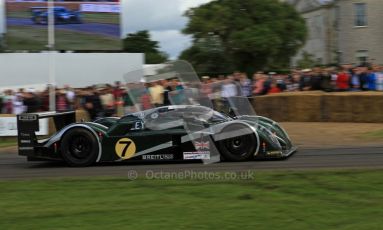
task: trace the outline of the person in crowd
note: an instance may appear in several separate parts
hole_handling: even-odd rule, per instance
[[[320,67],[315,67],[312,72],[311,79],[311,89],[309,90],[322,90],[322,78],[323,80],[322,72]]]
[[[68,102],[68,110],[74,110],[75,106],[75,101],[76,95],[74,89],[72,89],[69,85],[65,85],[64,88],[66,92],[66,98]]]
[[[268,90],[268,94],[274,94],[282,92],[281,88],[279,86],[278,88],[277,80],[272,80],[269,91]]]
[[[353,68],[350,82],[351,82],[351,86],[350,91],[359,91],[360,89],[360,77],[359,79],[360,72],[358,68]]]
[[[84,107],[85,109],[88,113],[91,119],[91,120],[95,120],[96,118],[101,117],[103,116],[102,111],[102,106],[99,94],[95,87],[90,87],[86,90],[86,94],[84,98]]]
[[[115,91],[116,90],[109,86],[105,87],[107,88],[100,88],[99,90],[100,94],[100,98],[102,106],[104,111],[104,115],[108,117],[117,115],[116,114],[116,102],[115,95],[113,94]]]
[[[368,90],[375,91],[376,89],[376,74],[371,66],[370,68],[369,66],[368,71],[367,77],[368,85]]]
[[[330,68],[325,68],[321,70],[321,77],[322,75],[321,84],[321,89],[326,92],[332,92],[333,90],[332,79],[331,72],[330,74],[331,70]]]
[[[307,91],[311,90],[312,86],[311,73],[311,69],[306,69],[302,70],[302,76],[300,78],[300,85],[299,87],[300,91]]]
[[[161,84],[163,88],[163,105],[171,105],[171,98],[170,100],[169,94],[172,90],[172,89],[169,82],[167,81],[169,80],[161,80]]]
[[[221,96],[223,104],[223,108],[226,113],[229,113],[230,104],[232,104],[234,97],[238,96],[238,93],[236,84],[234,84],[234,80],[233,76],[228,76],[226,80],[224,80],[221,91]]]
[[[286,83],[288,82],[286,80],[288,76],[283,74],[277,74],[276,76],[275,74],[274,80],[275,78],[275,82],[278,88],[279,88],[281,92],[286,91],[287,87]],[[272,81],[270,87],[270,90],[272,86]]]
[[[252,95],[252,83],[250,79],[248,77],[246,73],[242,73],[240,76],[240,82],[241,92],[241,96],[246,97],[251,97]]]
[[[237,96],[238,94],[237,88],[235,84],[234,83],[234,78],[232,76],[228,76],[228,77],[224,82],[222,86],[222,90],[221,97],[224,99],[229,99],[229,98]]]
[[[331,67],[330,69],[329,67],[329,72],[331,76],[331,81],[332,89],[335,90],[336,90],[336,83],[338,75],[338,71],[336,67]]]
[[[111,90],[111,92],[114,97],[114,103],[115,103],[114,108],[115,112],[114,110],[115,115],[120,115],[124,114],[123,101],[123,97],[124,91],[122,87],[123,86],[121,82],[120,81],[116,81],[114,84],[114,86]]]
[[[49,90],[51,86],[48,85],[46,89],[45,87],[45,90],[40,93],[41,103],[40,110],[43,111],[48,111],[50,110],[49,105],[50,107],[49,96]]]
[[[114,97],[114,100],[117,101],[121,99],[123,95],[123,90],[121,88],[121,83],[120,81],[116,81],[114,84],[114,86],[112,92],[111,92]]]
[[[12,114],[13,110],[13,91],[11,90],[7,90],[6,89],[5,94],[3,98],[3,110],[2,112],[6,114]]]
[[[252,92],[254,96],[263,95],[264,95],[265,91],[265,84],[267,76],[265,75],[261,72],[257,72],[257,73],[253,75],[253,90]]]
[[[286,91],[290,92],[294,92],[299,90],[300,74],[301,73],[297,70],[295,70],[291,71],[292,74],[288,76],[287,75],[286,82]]]
[[[375,67],[376,75],[376,90],[379,91],[383,91],[383,66],[377,66]]]
[[[212,85],[210,81],[210,77],[208,76],[203,76],[200,90],[199,101],[200,104],[205,106],[209,106],[211,102],[210,103],[210,99],[212,92]]]
[[[350,78],[348,70],[346,68],[342,67],[342,69],[339,73],[337,77],[336,83],[337,87],[337,90],[341,92],[346,91],[348,91],[350,86],[349,81],[350,83]]]
[[[59,112],[64,112],[68,111],[69,105],[69,103],[66,94],[65,90],[58,90],[56,93],[56,110]]]
[[[0,92],[0,114],[3,113],[3,105],[4,97],[3,92]]]
[[[143,90],[142,94],[140,96],[140,103],[142,110],[145,110],[153,108],[152,103],[152,99],[151,94],[149,89],[150,89],[149,87],[145,87]]]
[[[160,81],[155,81],[151,83],[153,84],[151,85],[153,86],[149,87],[149,93],[151,97],[152,104],[157,107],[163,106],[164,102],[164,88],[160,83]]]
[[[24,95],[24,104],[26,107],[26,112],[29,113],[34,113],[40,111],[41,102],[40,99],[33,89],[27,89]]]
[[[361,91],[365,91],[369,90],[368,83],[369,82],[368,77],[368,67],[363,65],[358,67],[359,76],[360,88]]]
[[[124,114],[128,114],[133,113],[137,111],[135,105],[136,97],[138,96],[134,95],[133,96],[134,88],[134,84],[132,83],[128,83],[127,86],[127,88],[123,95],[124,109]]]
[[[239,71],[235,71],[232,75],[234,83],[239,83],[241,79],[242,75],[243,74]]]

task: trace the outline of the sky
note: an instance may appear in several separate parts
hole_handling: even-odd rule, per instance
[[[182,16],[185,11],[193,7],[210,2],[211,0],[123,0],[127,2],[126,12],[123,13],[127,15],[125,18],[126,22],[124,26],[128,32],[135,32],[141,30],[149,30],[152,36],[152,39],[160,42],[160,46],[161,50],[167,53],[171,59],[176,59],[183,50],[191,46],[191,40],[190,36],[183,35],[181,31],[186,25],[188,19]]]

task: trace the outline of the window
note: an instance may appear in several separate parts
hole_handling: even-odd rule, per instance
[[[315,33],[315,37],[321,37],[322,34],[321,34],[323,22],[322,16],[321,15],[317,15],[316,17],[315,15],[314,23]]]
[[[366,4],[364,3],[355,3],[355,26],[367,26],[367,21],[366,8]]]
[[[358,50],[356,53],[356,57],[358,61],[362,64],[367,62],[368,60],[368,50]]]
[[[339,30],[340,18],[340,7],[338,6],[336,6],[334,10],[334,16],[335,20],[334,21],[334,28],[337,30]]]

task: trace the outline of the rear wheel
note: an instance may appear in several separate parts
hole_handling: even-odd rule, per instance
[[[76,167],[85,167],[94,164],[96,161],[99,153],[99,149],[98,142],[95,136],[89,131],[83,128],[73,128],[66,133],[62,140],[61,145],[61,150],[63,159],[71,166]]]
[[[221,154],[225,160],[234,161],[246,161],[252,159],[256,150],[258,144],[257,139],[252,129],[247,126],[243,124],[231,124],[223,129],[219,136],[223,136],[221,137],[236,135],[233,137],[228,138],[217,142]]]
[[[39,25],[43,24],[44,21],[43,21],[42,17],[38,16],[34,18],[34,20],[35,24],[39,24]]]

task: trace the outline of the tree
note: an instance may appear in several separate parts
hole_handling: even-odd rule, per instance
[[[222,42],[218,36],[207,36],[209,37],[197,39],[194,43],[190,48],[183,51],[180,56],[179,59],[185,60],[189,61],[196,70],[200,73],[206,74],[217,73],[227,73],[231,71],[232,67],[231,62],[225,54],[222,44]]]
[[[261,69],[268,68],[279,68],[288,66],[291,58],[304,43],[307,35],[305,21],[293,7],[286,3],[282,3],[277,0],[216,0],[196,8],[189,9],[185,14],[190,19],[183,33],[192,35],[194,46],[201,40],[213,35],[218,36],[221,41],[225,56],[231,60],[234,68],[244,71],[250,72]]]
[[[301,59],[297,61],[297,67],[302,69],[311,68],[318,65],[319,63],[315,60],[315,56],[305,51],[302,53],[302,57]]]
[[[157,64],[165,62],[168,60],[168,55],[165,53],[160,51],[159,49],[159,45],[157,41],[152,41],[149,32],[145,30],[141,31],[136,32],[138,33],[132,33],[128,34],[126,38],[123,41],[123,50],[127,52],[134,53],[145,53],[145,63],[148,64]]]

